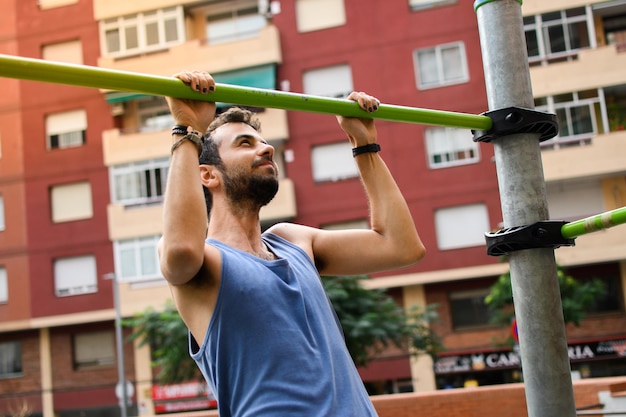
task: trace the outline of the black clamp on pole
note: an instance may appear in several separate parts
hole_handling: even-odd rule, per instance
[[[472,130],[474,142],[490,142],[494,139],[513,134],[520,133],[538,133],[540,142],[556,137],[559,131],[557,118],[555,114],[548,113],[519,107],[509,107],[483,113],[482,115],[489,117],[492,121],[492,127],[488,131],[480,130]]]
[[[557,248],[563,246],[574,246],[576,241],[572,238],[564,238],[561,233],[561,227],[569,222],[563,221],[540,221],[531,225],[521,226],[503,229],[493,232],[489,232],[485,233],[487,248],[487,254],[491,256],[499,256],[507,254],[511,252],[525,249],[544,248]]]

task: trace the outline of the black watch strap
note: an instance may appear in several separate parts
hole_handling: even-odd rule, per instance
[[[378,143],[372,143],[366,145],[353,148],[352,149],[353,157],[357,157],[355,156],[365,153],[378,152],[382,149]]]

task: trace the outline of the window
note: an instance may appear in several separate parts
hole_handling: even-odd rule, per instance
[[[209,4],[209,11],[207,15],[207,21],[206,34],[209,44],[217,44],[257,37],[261,29],[268,25],[265,16],[259,12],[259,0],[226,0]]]
[[[170,128],[174,123],[174,119],[169,110],[167,103],[163,97],[157,96],[149,96],[137,100],[137,109],[139,118],[140,130],[142,132],[158,131]]]
[[[468,327],[483,326],[491,324],[492,313],[484,301],[489,291],[488,289],[473,290],[454,292],[450,293],[450,304],[452,324],[455,329]]]
[[[606,211],[601,183],[597,178],[593,180],[573,181],[546,184],[547,199],[549,208],[550,218],[556,220],[566,220],[571,221]]]
[[[89,219],[93,217],[93,206],[91,188],[90,183],[85,181],[76,183],[53,186],[50,190],[52,221],[56,223]]]
[[[360,220],[355,220],[338,222],[321,225],[321,228],[325,230],[336,230],[359,229],[369,229],[369,221],[366,219],[358,219]]]
[[[358,172],[357,167],[352,156],[351,145],[348,141],[344,141],[331,144],[313,147],[311,155],[312,161],[313,178],[315,182],[332,181],[336,181],[345,179],[358,177]]]
[[[465,130],[445,127],[438,127],[434,128],[426,128],[425,133],[426,149],[430,168],[441,168],[475,163],[479,161],[479,147],[478,143],[474,142],[471,135]]]
[[[539,15],[524,17],[524,25],[529,61],[531,63],[551,62],[570,59],[576,55],[579,50],[590,47],[595,40],[589,35],[594,33],[592,12],[584,7],[580,7],[566,10],[551,12]]]
[[[158,279],[162,278],[158,259],[157,248],[159,236],[150,236],[148,237],[117,241],[114,243],[115,257],[115,264],[117,269],[116,276],[119,276],[122,281],[128,281],[132,282]]]
[[[416,50],[413,54],[417,80],[417,87],[421,90],[463,83],[469,81],[466,54],[463,42],[455,42],[453,43],[439,45],[435,47]]]
[[[343,98],[348,96],[353,90],[353,85],[352,74],[350,66],[346,64],[343,64],[306,71],[303,76],[303,85],[304,93],[312,95],[336,98]]]
[[[87,116],[85,109],[71,111],[47,115],[45,122],[47,141],[47,149],[60,149],[81,146],[86,143]]]
[[[22,366],[21,342],[17,341],[12,342],[0,342],[0,378],[5,378],[21,376],[23,371]]]
[[[457,2],[457,0],[409,0],[409,5],[412,10],[419,10],[449,4],[453,4]]]
[[[97,283],[96,260],[93,255],[87,255],[74,257],[62,258],[54,260],[54,270],[55,290],[57,296],[64,296],[91,293],[97,292]]]
[[[341,26],[346,24],[346,18],[344,0],[296,0],[296,21],[298,32],[307,32]]]
[[[113,365],[115,362],[115,339],[113,331],[98,331],[76,334],[73,337],[74,368],[79,369],[89,367],[108,365]]]
[[[4,231],[6,226],[5,220],[5,216],[4,199],[2,195],[0,195],[0,231]]]
[[[38,5],[41,10],[44,10],[59,7],[70,5],[78,3],[79,0],[37,0]]]
[[[169,47],[185,41],[183,10],[182,6],[175,6],[146,12],[107,19],[100,22],[100,38],[102,43],[101,48],[106,56],[121,57],[167,49]]]
[[[554,96],[542,97],[535,98],[535,104],[536,110],[549,112],[557,115],[559,126],[559,131],[558,136],[542,143],[542,147],[551,146],[558,148],[564,145],[577,145],[589,143],[592,137],[596,135],[600,130],[604,131],[607,129],[598,127],[603,125],[603,121],[598,119],[602,113],[603,103],[603,90],[593,89],[584,91],[569,93],[565,93]]]
[[[605,293],[596,300],[594,304],[585,312],[589,315],[607,313],[620,312],[624,312],[624,293],[622,289],[622,281],[619,261],[597,264],[589,264],[581,266],[571,267],[566,268],[565,275],[573,277],[577,282],[584,283],[593,280],[601,280],[605,286]]]
[[[42,58],[45,60],[63,62],[77,64],[83,64],[82,43],[78,40],[72,40],[74,41],[63,42],[52,44],[47,44],[42,47]]]
[[[0,267],[0,303],[7,303],[8,301],[8,281],[7,272],[5,267]]]
[[[439,249],[444,250],[478,246],[485,245],[485,240],[484,233],[490,230],[487,207],[483,204],[472,204],[468,205],[444,208],[436,210],[435,215],[435,223],[438,246]]]
[[[113,203],[128,206],[132,205],[158,203],[162,201],[164,191],[166,182],[169,163],[169,158],[162,158],[158,159],[113,166],[111,170]]]

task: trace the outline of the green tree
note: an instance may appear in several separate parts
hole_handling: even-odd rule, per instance
[[[387,294],[381,290],[366,289],[359,282],[368,278],[364,276],[344,276],[340,277],[322,277],[324,287],[334,307],[343,329],[348,349],[355,363],[360,366],[365,365],[376,355],[391,345],[405,349],[412,349],[414,354],[424,353],[434,356],[441,350],[440,338],[433,332],[429,324],[437,318],[436,305],[422,306],[412,306],[406,311],[401,307]]]
[[[415,306],[406,311],[382,290],[367,290],[359,282],[367,277],[350,275],[349,277],[323,277],[322,281],[343,328],[348,349],[356,365],[365,365],[378,353],[391,345],[406,349],[411,349],[413,354],[424,353],[434,356],[441,348],[439,339],[428,324],[436,319],[435,305],[422,308]],[[151,308],[131,318],[124,320],[124,325],[134,328],[130,339],[138,340],[140,346],[147,344],[151,347],[153,366],[159,369],[157,379],[162,383],[173,383],[191,380],[199,377],[197,367],[188,354],[187,329],[172,303],[168,302],[163,311],[159,312]]]
[[[557,265],[557,277],[559,285],[565,323],[572,323],[578,327],[588,311],[596,303],[598,299],[604,295],[606,290],[604,282],[596,278],[582,282],[577,280],[567,273],[563,267]],[[513,306],[513,299],[510,272],[507,272],[499,277],[495,284],[491,287],[489,292],[485,299],[487,305],[494,314],[493,321],[504,325],[510,324],[514,315]]]
[[[162,311],[157,311],[150,307],[143,312],[123,321],[123,325],[134,328],[130,340],[139,340],[139,346],[150,345],[153,367],[158,368],[157,379],[162,383],[175,383],[198,379],[200,375],[196,365],[189,355],[187,336],[189,331],[180,317],[173,303],[169,300]]]

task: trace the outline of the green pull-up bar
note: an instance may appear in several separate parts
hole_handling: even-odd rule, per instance
[[[620,208],[595,215],[572,222],[566,224],[561,227],[561,235],[567,239],[574,238],[586,234],[609,228],[617,225],[626,223],[626,207]]]
[[[492,128],[492,120],[486,116],[383,104],[373,113],[364,112],[354,101],[287,92],[222,84],[217,84],[214,92],[206,95],[193,91],[176,78],[144,74],[96,67],[55,62],[0,54],[0,76],[20,79],[128,92],[133,92],[161,96],[207,100],[249,106],[274,108],[355,117],[361,117],[400,122],[453,127],[486,131]]]

